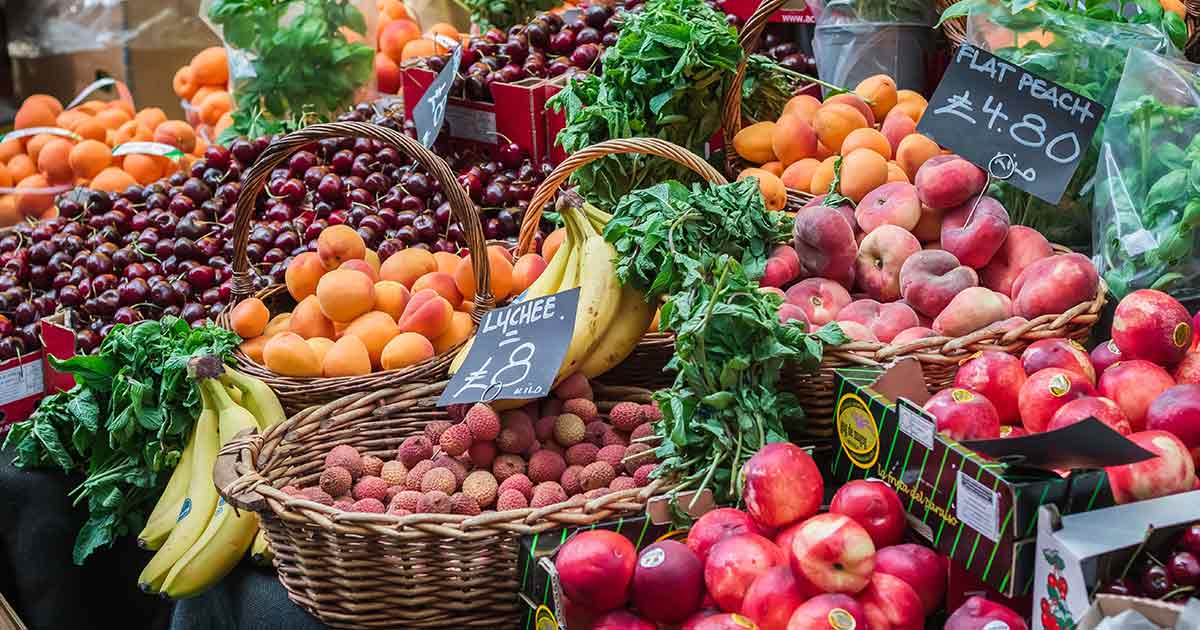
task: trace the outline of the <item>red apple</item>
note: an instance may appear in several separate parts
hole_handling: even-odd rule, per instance
[[[830,630],[837,628],[868,629],[867,618],[862,606],[853,598],[837,592],[814,597],[801,604],[793,613],[787,627],[788,630]]]
[[[887,574],[897,577],[913,587],[922,602],[926,615],[931,614],[940,608],[947,586],[947,560],[932,549],[918,544],[900,544],[877,550],[875,570],[876,574]]]
[[[1094,395],[1095,391],[1090,381],[1077,372],[1058,368],[1046,368],[1029,376],[1019,393],[1019,408],[1023,426],[1032,433],[1039,433],[1044,431],[1055,413],[1065,404],[1080,397]]]
[[[971,390],[959,387],[941,390],[927,401],[923,408],[936,418],[938,432],[942,433],[955,440],[961,441],[979,439],[990,439],[999,437],[1000,420],[997,410],[988,399]]]
[[[631,612],[624,610],[614,610],[596,619],[592,628],[594,630],[657,630],[657,625]]]
[[[804,450],[793,444],[781,442],[765,445],[743,465],[742,474],[744,481],[743,500],[749,513],[762,528],[779,528],[799,521],[817,513],[824,496],[823,479],[813,458]]]
[[[997,351],[984,351],[962,364],[956,375],[954,383],[956,387],[972,390],[982,395],[995,407],[1001,424],[1017,424],[1020,419],[1018,403],[1019,390],[1028,378],[1020,360],[1008,353]]]
[[[1097,379],[1112,365],[1124,359],[1115,343],[1111,340],[1096,346],[1090,353],[1090,357]]]
[[[905,511],[897,494],[891,486],[880,480],[853,480],[842,486],[834,495],[828,512],[846,515],[853,519],[868,532],[876,549],[896,544],[903,538],[906,527]]]
[[[1020,614],[998,603],[977,596],[973,596],[965,601],[946,621],[944,630],[1028,630],[1028,625]]]
[[[857,593],[866,586],[874,566],[875,548],[867,531],[852,519],[844,515],[827,513],[815,516],[805,521],[792,540],[790,563],[793,572],[798,576],[802,576],[818,588],[827,593]]]
[[[1087,396],[1072,401],[1061,407],[1055,414],[1046,428],[1047,432],[1065,427],[1091,417],[1096,418],[1122,435],[1129,435],[1132,431],[1129,421],[1119,406],[1109,398]]]
[[[867,616],[869,630],[915,630],[923,627],[925,616],[923,603],[914,588],[898,577],[883,573],[876,572],[872,576],[867,588],[857,597]]]
[[[1185,355],[1184,359],[1178,364],[1173,375],[1177,383],[1182,384],[1200,384],[1200,352],[1192,351]]]
[[[675,540],[663,540],[646,547],[639,555],[632,582],[632,603],[642,616],[657,623],[679,623],[699,608],[705,591],[703,564],[687,546]]]
[[[1144,359],[1164,366],[1173,365],[1180,361],[1191,345],[1193,334],[1190,315],[1179,301],[1164,292],[1150,289],[1142,289],[1129,294],[1116,306],[1112,327],[1112,338],[1125,357],[1132,359]]]
[[[686,543],[689,549],[704,563],[712,547],[725,538],[748,533],[766,535],[765,531],[756,524],[749,514],[740,510],[729,508],[719,508],[706,513],[697,520],[689,531]]]
[[[724,612],[740,612],[745,594],[755,579],[770,568],[788,563],[787,554],[768,539],[756,534],[742,534],[719,542],[711,549],[704,570],[705,583],[709,593]]]
[[[777,566],[759,575],[751,585],[743,600],[741,613],[755,622],[760,630],[786,630],[793,612],[806,600],[806,596],[802,594],[790,569],[785,566]]]
[[[738,614],[707,611],[701,611],[689,618],[682,626],[680,630],[756,630],[757,626],[750,619]]]
[[[1175,385],[1175,381],[1165,369],[1153,363],[1143,360],[1123,360],[1111,366],[1102,373],[1098,385],[1098,391],[1101,396],[1111,399],[1123,410],[1134,432],[1144,430],[1146,412],[1151,402],[1163,392]]]
[[[1176,436],[1192,453],[1194,461],[1200,461],[1200,384],[1182,384],[1168,389],[1152,402],[1147,410],[1146,421],[1147,430],[1168,432]]]
[[[595,612],[605,612],[619,607],[625,603],[637,556],[636,550],[629,539],[614,532],[605,530],[590,530],[575,534],[563,545],[556,555],[555,564],[565,595],[575,603]]]
[[[1193,489],[1197,482],[1194,462],[1190,452],[1180,439],[1167,431],[1142,431],[1126,437],[1158,457],[1131,464],[1109,467],[1106,470],[1116,503],[1121,504],[1169,495]]]
[[[1054,367],[1075,371],[1085,377],[1093,386],[1096,381],[1095,371],[1088,354],[1084,348],[1072,340],[1061,338],[1051,338],[1039,340],[1030,345],[1021,355],[1021,361],[1026,373],[1030,375],[1043,369]]]

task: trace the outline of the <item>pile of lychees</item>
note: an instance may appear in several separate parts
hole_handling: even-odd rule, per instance
[[[426,424],[423,435],[407,437],[397,450],[395,460],[385,461],[344,444],[334,447],[327,455],[318,486],[298,489],[290,485],[282,489],[290,494],[346,511],[403,515],[421,513],[478,514],[485,510],[506,510],[554,505],[581,494],[590,499],[604,494],[648,485],[657,462],[651,445],[654,434],[651,423],[662,418],[655,405],[621,401],[612,406],[605,418],[596,404],[590,383],[580,374],[564,380],[549,397],[500,414],[482,402],[458,411],[461,422],[435,421]]]

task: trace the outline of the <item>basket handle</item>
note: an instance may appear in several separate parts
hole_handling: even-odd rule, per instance
[[[414,139],[402,133],[378,125],[355,122],[335,122],[311,125],[273,141],[242,177],[242,187],[236,207],[236,217],[233,231],[234,247],[232,283],[232,303],[254,294],[247,253],[249,232],[254,216],[256,198],[263,190],[272,171],[297,151],[310,144],[323,139],[352,137],[378,140],[398,150],[418,163],[438,181],[450,206],[452,215],[461,225],[472,259],[472,266],[477,287],[472,316],[477,323],[485,312],[496,305],[490,290],[490,279],[485,246],[485,240],[477,209],[447,163]]]
[[[704,160],[687,149],[671,142],[655,138],[629,138],[607,140],[587,147],[571,155],[557,166],[546,178],[534,193],[522,219],[517,249],[518,256],[529,252],[544,208],[554,197],[562,185],[576,169],[609,155],[624,154],[640,154],[661,157],[682,164],[713,184],[728,184],[724,176]]]
[[[724,100],[722,123],[722,133],[725,150],[726,176],[733,178],[739,169],[736,166],[737,154],[731,150],[734,135],[741,130],[741,114],[742,88],[750,56],[757,47],[763,32],[771,16],[789,0],[763,0],[743,26],[739,34],[739,44],[744,51]]]

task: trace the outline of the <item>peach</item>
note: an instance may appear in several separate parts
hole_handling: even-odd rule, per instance
[[[1036,341],[1023,351],[1020,358],[1024,371],[1029,374],[1051,367],[1064,369],[1077,372],[1095,386],[1096,382],[1095,370],[1085,349],[1073,340],[1061,338],[1050,338]]]
[[[958,294],[968,288],[977,286],[977,276],[974,270],[960,264],[954,255],[941,250],[924,250],[913,254],[902,265],[899,278],[901,296],[919,313],[931,317],[937,317]]]
[[[706,562],[709,552],[716,544],[725,539],[743,534],[757,534],[762,535],[767,532],[763,531],[748,513],[732,508],[717,508],[701,516],[688,531],[686,541],[687,546],[702,562]]]
[[[795,610],[788,624],[789,630],[800,630],[833,628],[835,623],[844,628],[868,628],[867,616],[861,604],[853,598],[840,593],[818,595],[806,601]]]
[[[1110,340],[1096,346],[1090,353],[1090,359],[1093,365],[1097,377],[1101,376],[1109,367],[1117,363],[1123,359],[1118,348],[1114,342]],[[1178,381],[1179,377],[1177,373],[1175,377]]]
[[[377,273],[365,259],[351,259],[341,264],[338,269],[357,271],[365,275],[370,279],[372,283],[378,282],[379,278]]]
[[[744,486],[742,497],[747,511],[761,528],[777,528],[801,521],[817,513],[824,496],[824,482],[815,461],[808,452],[794,444],[780,442],[766,445],[746,461],[741,470]]]
[[[413,293],[398,323],[400,332],[417,332],[430,339],[435,338],[444,333],[451,323],[453,309],[449,302],[432,289],[425,289]]]
[[[798,115],[788,115],[786,113],[777,120],[771,136],[773,153],[784,166],[790,165],[799,160],[815,156],[817,148],[817,136],[809,121]]]
[[[322,361],[322,374],[326,377],[360,376],[370,374],[372,367],[367,348],[359,338],[353,335],[344,335],[339,339],[326,351]]]
[[[878,339],[870,328],[856,321],[842,320],[837,320],[836,322],[850,342],[878,342]]]
[[[1197,483],[1194,460],[1187,448],[1179,438],[1167,431],[1141,431],[1126,437],[1157,457],[1139,462],[1105,468],[1117,505],[1164,496],[1192,490]]]
[[[939,337],[938,333],[930,328],[923,326],[914,326],[906,329],[896,334],[891,341],[891,345],[899,346],[908,344],[918,340],[933,337]]]
[[[828,206],[825,202],[827,195],[822,194],[814,197],[802,207],[802,211],[812,208],[822,206],[832,207],[840,213],[845,219],[852,229],[856,229],[857,223],[854,213],[854,208],[848,203],[841,203],[835,206]]]
[[[1181,384],[1173,387],[1162,393],[1147,409],[1146,420],[1146,429],[1153,431],[1164,431],[1176,436],[1191,452],[1194,460],[1200,461],[1200,385],[1192,384]]]
[[[380,311],[371,311],[360,316],[348,324],[342,333],[342,337],[351,336],[357,337],[365,345],[373,367],[378,370],[381,366],[381,357],[383,349],[389,341],[400,333],[395,320],[388,314]]]
[[[826,157],[815,168],[811,176],[809,192],[815,195],[819,195],[823,196],[829,193],[836,176],[836,169],[837,157]]]
[[[788,561],[787,554],[764,536],[749,533],[723,539],[710,549],[704,568],[704,578],[708,593],[722,610],[729,612],[740,610],[745,595],[755,579],[773,567],[786,565]]]
[[[780,177],[785,186],[788,188],[805,192],[811,192],[811,186],[814,174],[821,162],[814,158],[806,158],[797,161],[787,166]]]
[[[322,337],[331,338],[335,336],[333,324],[324,314],[321,309],[319,299],[313,294],[301,301],[293,310],[288,323],[288,330],[304,338]]]
[[[932,208],[949,209],[974,200],[983,189],[986,183],[986,175],[984,171],[957,155],[939,155],[928,159],[918,170],[913,181],[917,187],[922,203]]]
[[[981,284],[993,290],[1013,297],[1011,289],[1015,280],[1023,270],[1035,261],[1052,256],[1053,252],[1050,244],[1044,236],[1036,230],[1025,226],[1015,225],[1008,229],[1007,235],[988,263],[979,270]]]
[[[474,323],[469,313],[461,311],[457,311],[452,314],[450,326],[439,336],[431,340],[434,351],[439,354],[447,351],[465,341],[470,337],[474,329]]]
[[[882,301],[894,301],[900,297],[900,271],[905,261],[912,255],[922,250],[919,241],[906,230],[895,225],[881,225],[866,235],[860,244],[855,263],[855,277],[859,286],[872,298]],[[916,325],[914,314],[913,325]]]
[[[373,280],[367,274],[352,270],[339,268],[324,274],[318,283],[316,293],[322,313],[333,322],[346,323],[371,310],[375,301]]]
[[[851,106],[861,114],[866,122],[867,127],[873,127],[877,124],[877,119],[872,109],[862,98],[855,94],[849,93],[842,93],[831,96],[824,101],[823,105],[840,104]]]
[[[755,178],[759,189],[764,201],[765,209],[772,212],[782,210],[787,204],[786,188],[780,178],[764,169],[756,168],[746,168],[738,176],[738,181],[751,177]]]
[[[822,278],[809,278],[799,282],[788,289],[786,294],[788,303],[796,305],[803,309],[809,322],[817,328],[835,320],[841,309],[851,302],[851,297],[845,288],[839,283]]]
[[[889,224],[911,231],[918,223],[921,217],[921,205],[914,185],[904,183],[887,183],[874,189],[862,198],[854,212],[857,224],[865,232],[869,234],[878,227]]]
[[[960,366],[954,381],[955,386],[975,391],[990,401],[995,408],[1001,424],[1016,424],[1020,421],[1019,404],[1019,391],[1028,378],[1019,359],[1007,353],[990,350],[978,353]]]
[[[433,272],[438,270],[437,262],[429,251],[417,248],[408,248],[395,253],[383,261],[380,271],[381,279],[399,282],[411,289],[416,280],[427,273]]]
[[[767,121],[758,123],[745,127],[734,136],[733,141],[734,150],[744,159],[755,164],[761,164],[777,159],[772,146],[776,123]]]
[[[418,333],[406,332],[397,335],[388,341],[381,351],[380,362],[383,370],[399,369],[420,363],[435,356],[435,349],[428,339]]]
[[[1144,430],[1148,408],[1152,402],[1167,390],[1176,385],[1171,375],[1163,368],[1149,361],[1133,359],[1121,361],[1112,365],[1101,374],[1097,385],[1099,394],[1114,401],[1123,411],[1134,431]]]
[[[375,301],[372,310],[385,312],[398,321],[410,297],[410,290],[397,281],[382,280],[374,284]]]
[[[902,112],[898,111],[889,112],[882,125],[880,132],[889,144],[891,156],[899,156],[899,149],[902,141],[909,135],[916,133],[916,124],[912,119]]]
[[[862,113],[852,105],[834,102],[827,102],[817,111],[813,121],[813,127],[821,143],[835,154],[840,153],[843,142],[848,135],[856,129],[865,128],[869,126],[866,119]]]
[[[792,115],[796,115],[811,124],[817,111],[822,105],[821,101],[811,95],[801,94],[791,98],[785,106],[781,116]]]
[[[1006,318],[1010,317],[1008,298],[987,288],[975,286],[965,289],[955,296],[933,321],[932,328],[941,334],[952,337],[961,337]]]
[[[1186,354],[1181,362],[1176,367],[1173,375],[1177,383],[1182,384],[1200,384],[1200,352],[1192,351]]]
[[[321,365],[311,347],[297,334],[285,332],[271,337],[263,347],[263,361],[265,366],[275,372],[285,376],[300,377],[312,377],[322,375]]]
[[[799,275],[800,268],[798,258],[791,260],[786,258],[773,256],[767,260],[763,277],[760,281],[761,287],[778,288],[790,283]]]
[[[1006,239],[1010,223],[1009,215],[999,201],[985,195],[976,202],[974,198],[953,209],[947,211],[943,218],[940,240],[943,248],[957,257],[962,264],[978,270],[987,265]]]
[[[852,131],[843,142],[842,149],[843,154],[847,155],[856,149],[863,148],[876,152],[887,160],[891,160],[893,152],[891,145],[886,137],[878,131],[872,128],[863,128]]]
[[[328,270],[337,269],[343,262],[353,259],[361,259],[365,257],[366,246],[362,238],[354,229],[347,225],[335,225],[322,230],[317,239],[317,252],[324,267]]]
[[[796,215],[793,232],[795,249],[800,258],[803,277],[821,277],[836,281],[847,287],[851,286],[854,280],[857,246],[851,224],[839,210],[825,206],[817,206],[803,210]]]
[[[876,120],[883,120],[896,105],[898,101],[897,87],[895,81],[890,76],[883,74],[877,74],[861,81],[854,89],[854,93],[868,103],[874,115]]]
[[[1145,359],[1167,367],[1180,362],[1189,349],[1193,336],[1190,315],[1178,300],[1163,292],[1151,289],[1142,289],[1128,294],[1118,304],[1113,315],[1112,338],[1124,357],[1131,359]]]
[[[875,573],[893,576],[910,585],[920,598],[926,614],[931,614],[940,608],[947,589],[947,559],[928,547],[918,544],[899,544],[877,550]]]
[[[999,415],[995,407],[986,397],[969,389],[958,387],[954,387],[939,391],[925,403],[923,408],[935,417],[937,430],[952,439],[959,441],[979,439],[993,439],[999,437],[1000,422]]]
[[[871,299],[860,299],[849,304],[838,313],[839,320],[856,322],[866,326],[879,341],[889,344],[901,331],[919,326],[916,314],[907,304],[896,302],[883,304]]]
[[[1081,254],[1072,253],[1052,256],[1035,261],[1024,269],[1018,276],[1012,285],[1013,314],[1032,319],[1040,315],[1062,313],[1079,304],[1094,299],[1099,283],[1099,277],[1095,267],[1089,259]],[[1118,325],[1114,322],[1114,335]]]
[[[289,263],[285,272],[285,283],[291,296],[298,302],[315,293],[318,282],[326,271],[317,252],[305,252],[298,255]]]
[[[941,149],[933,140],[919,133],[914,132],[904,137],[900,142],[895,151],[896,161],[906,173],[911,181],[915,182],[919,169],[928,161],[934,157],[941,155]]]
[[[1094,418],[1102,422],[1122,435],[1129,435],[1132,431],[1130,423],[1121,409],[1112,400],[1102,397],[1086,396],[1072,401],[1064,405],[1056,411],[1045,430],[1050,431],[1066,427],[1089,418]]]
[[[940,236],[945,213],[945,210],[933,209],[921,204],[921,211],[917,224],[912,228],[911,232],[924,244],[937,243],[936,249],[940,249]]]
[[[511,292],[515,295],[520,295],[541,275],[547,266],[547,261],[537,254],[530,253],[520,256],[513,267],[513,279]]]
[[[826,513],[815,516],[805,521],[793,537],[790,551],[790,565],[797,578],[803,577],[823,592],[854,594],[864,589],[867,585],[874,568],[875,547],[868,532],[850,517],[839,514]]]
[[[874,630],[901,630],[923,627],[925,616],[924,605],[916,590],[903,580],[891,575],[878,572],[872,575],[870,584],[858,597],[868,621],[868,627]]]
[[[1055,413],[1066,404],[1078,398],[1095,395],[1095,390],[1088,380],[1075,372],[1058,368],[1047,368],[1030,375],[1019,392],[1018,403],[1022,424],[1030,433],[1039,433],[1045,430]]]
[[[860,148],[843,155],[840,173],[840,192],[856,204],[870,192],[886,183],[888,172],[886,158],[869,149]]]
[[[787,630],[789,620],[793,613],[806,599],[789,567],[785,566],[777,566],[759,575],[746,591],[740,611],[754,621],[758,630]]]
[[[450,274],[435,271],[423,275],[414,282],[410,292],[415,293],[425,289],[432,289],[448,301],[453,309],[458,309],[463,301],[463,297],[456,284],[454,277]]]

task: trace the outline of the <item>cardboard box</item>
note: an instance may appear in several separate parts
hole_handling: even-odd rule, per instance
[[[76,355],[76,340],[75,331],[72,324],[72,312],[68,309],[42,319],[39,323],[44,352],[46,356],[45,377],[45,388],[47,394],[69,390],[75,385],[74,377],[70,374],[57,371],[50,366],[49,358],[52,357],[60,361],[68,359]]]
[[[12,423],[23,421],[29,417],[45,393],[45,371],[44,351],[39,350],[16,357],[0,363],[0,432]]]
[[[1102,594],[1097,596],[1096,600],[1079,621],[1076,630],[1094,630],[1105,619],[1115,617],[1129,610],[1135,611],[1151,622],[1163,628],[1177,628],[1181,630],[1197,628],[1200,615],[1200,603],[1196,600],[1185,610],[1184,606],[1148,599]],[[1182,621],[1185,625],[1176,625]]]
[[[920,407],[930,398],[918,361],[906,358],[889,367],[846,368],[837,371],[834,383],[837,396],[834,419],[838,444],[828,474],[836,485],[853,479],[878,478],[890,483],[901,496],[913,531],[999,593],[1009,598],[1028,593],[1032,585],[1038,506],[1053,503],[1064,513],[1082,512],[1110,505],[1114,502],[1102,467],[1147,459],[1152,456],[1096,420],[1087,421],[1053,432],[1028,437],[960,443],[936,432],[934,419]],[[1074,471],[1063,476],[1054,470]]]
[[[1054,506],[1044,506],[1039,511],[1034,592],[1034,630],[1051,630],[1043,620],[1043,613],[1047,611],[1055,618],[1055,628],[1069,628],[1081,621],[1089,611],[1089,596],[1107,580],[1121,573],[1143,543],[1152,550],[1168,542],[1178,531],[1200,519],[1200,490],[1077,514],[1062,515]],[[1134,598],[1121,598],[1127,603]]]

